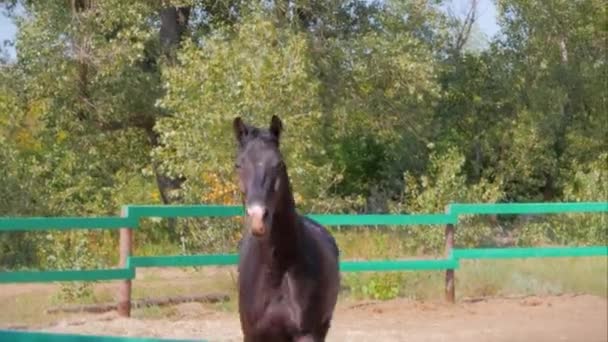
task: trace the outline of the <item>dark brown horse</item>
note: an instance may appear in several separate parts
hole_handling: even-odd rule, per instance
[[[246,214],[246,228],[240,247],[239,276],[239,309],[244,341],[324,341],[330,325],[338,294],[340,281],[339,270],[339,251],[334,239],[326,229],[317,223],[297,213],[285,164],[279,149],[279,142],[283,124],[277,116],[273,116],[268,130],[246,125],[239,116],[232,122],[239,148],[236,163]]]

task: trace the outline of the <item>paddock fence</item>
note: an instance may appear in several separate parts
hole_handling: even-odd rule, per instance
[[[43,332],[22,331],[10,330],[0,330],[0,341],[15,342],[207,342],[204,340],[186,340],[149,338],[133,337],[111,336],[90,335],[78,334],[66,334]]]
[[[445,252],[443,258],[431,259],[377,260],[343,260],[340,264],[341,272],[431,271],[445,270],[445,299],[452,304],[455,300],[455,272],[460,266],[460,259],[499,259],[608,256],[608,246],[546,247],[522,248],[513,247],[460,249],[454,248],[455,230],[460,217],[467,215],[536,215],[578,213],[596,213],[604,216],[608,211],[608,202],[562,202],[558,203],[454,203],[447,206],[445,212],[440,214],[371,214],[367,215],[329,214],[312,214],[306,215],[326,226],[352,227],[357,226],[400,226],[425,225],[445,228]],[[243,216],[242,206],[212,205],[127,205],[122,208],[120,217],[0,217],[0,233],[12,231],[63,231],[79,229],[92,229],[119,230],[119,264],[114,268],[105,269],[0,271],[0,283],[34,283],[84,281],[120,281],[118,292],[118,314],[127,317],[131,315],[131,287],[138,268],[155,267],[228,266],[238,264],[238,254],[214,254],[151,256],[132,256],[133,231],[138,229],[141,218],[160,218],[209,217],[224,218]]]

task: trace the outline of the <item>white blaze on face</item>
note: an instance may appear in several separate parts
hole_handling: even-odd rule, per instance
[[[265,233],[264,215],[265,217],[266,208],[258,204],[253,204],[248,206],[246,211],[251,225],[251,233],[257,236],[262,235]]]

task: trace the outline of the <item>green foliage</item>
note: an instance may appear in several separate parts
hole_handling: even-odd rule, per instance
[[[1,190],[7,194],[0,202],[0,212],[4,215],[76,215],[116,215],[121,205],[132,202],[154,203],[151,192],[157,191],[152,177],[141,172],[149,163],[149,140],[142,128],[150,116],[157,115],[153,102],[160,94],[160,76],[141,66],[153,52],[154,30],[144,18],[154,14],[157,9],[144,2],[132,4],[116,1],[106,1],[88,9],[77,10],[64,2],[33,2],[23,3],[27,16],[16,18],[18,26],[17,46],[18,59],[16,63],[4,66],[0,73],[0,85],[3,95],[0,105],[0,140],[8,142],[0,146],[0,172],[6,172]],[[21,260],[11,260],[20,255],[28,261],[28,267],[38,266],[50,268],[90,267],[108,262],[109,251],[116,252],[116,236],[79,232],[74,234],[52,233],[47,240],[33,234],[12,235],[19,239],[10,244],[3,239],[1,245],[8,251],[2,255],[3,264],[11,267],[26,266]]]
[[[605,167],[608,165],[608,152],[604,152],[594,160],[587,164],[579,165],[572,165],[572,176],[571,181],[566,184],[565,189],[565,199],[569,201],[606,201],[608,194],[608,168]]]
[[[437,1],[328,2],[310,1],[256,3],[227,1],[173,1],[165,3],[113,0],[100,2],[20,1],[26,15],[10,12],[18,26],[16,63],[0,57],[0,194],[0,215],[114,215],[126,203],[240,203],[232,169],[235,145],[230,122],[237,115],[256,125],[267,125],[271,114],[279,114],[286,127],[282,144],[298,206],[304,212],[380,212],[441,213],[449,202],[568,201],[606,200],[607,124],[606,6],[602,0],[566,1],[497,0],[502,33],[485,49],[472,52],[468,41],[464,51],[454,51],[452,42],[462,24],[443,14]],[[552,244],[606,244],[606,215],[589,214],[534,218],[463,218],[457,230],[456,243],[461,246],[496,245],[496,237],[510,237],[519,245]],[[92,267],[114,263],[115,235],[80,232],[41,238],[30,233],[0,235],[0,267]],[[240,220],[190,219],[173,221],[146,221],[136,237],[137,249],[149,253],[171,250],[186,253],[235,250],[240,234]],[[357,246],[367,255],[436,254],[442,251],[443,233],[428,227],[410,227],[385,233],[337,233],[342,244]],[[386,276],[354,287],[378,299],[394,296],[397,279]],[[168,23],[161,14],[169,4],[189,7],[190,16]],[[182,37],[168,46],[165,39],[174,30]],[[371,240],[367,247],[359,239]]]
[[[540,222],[532,222],[524,225],[518,237],[518,244],[525,245],[557,244],[564,245],[608,245],[608,214],[604,213],[589,214],[565,214],[552,217]],[[570,201],[606,201],[608,194],[608,154],[603,152],[598,159],[586,165],[573,166],[573,177],[565,186],[565,198]]]
[[[116,243],[117,239],[115,232],[104,231],[100,232],[82,231],[74,231],[70,232],[49,232],[42,241],[38,243],[42,269],[87,269],[104,268],[109,265],[110,256],[114,254],[118,248]],[[91,297],[93,293],[93,283],[89,282],[71,282],[61,284],[58,299],[65,301],[71,302],[84,297]]]
[[[329,174],[327,167],[316,166],[310,158],[314,152],[322,155],[323,151],[313,151],[314,132],[312,128],[319,119],[318,104],[315,100],[318,89],[312,77],[311,60],[307,55],[308,43],[305,36],[274,27],[270,21],[256,16],[235,28],[235,32],[220,30],[206,40],[203,48],[192,43],[186,44],[180,57],[181,66],[166,70],[168,93],[160,105],[177,114],[170,118],[162,119],[157,128],[161,132],[164,147],[155,151],[155,156],[170,174],[186,176],[190,181],[184,190],[186,198],[192,199],[192,193],[200,194],[205,190],[203,176],[207,171],[219,175],[222,180],[231,180],[235,145],[231,127],[232,119],[238,115],[253,123],[266,126],[270,115],[276,113],[276,108],[281,108],[281,116],[287,129],[283,144],[297,191],[309,190],[319,193]],[[319,184],[308,182],[307,187],[297,186],[304,180],[319,179]]]
[[[359,128],[357,133],[347,137],[340,137],[335,143],[336,149],[333,153],[334,159],[338,169],[343,170],[341,178],[341,182],[337,185],[337,192],[345,195],[356,194],[369,194],[368,186],[382,181],[384,175],[382,166],[389,162],[385,145],[377,140],[375,136],[366,132],[363,128]]]
[[[14,232],[12,233],[4,233],[0,235],[0,270],[11,270],[28,267],[28,266],[37,264],[39,262],[36,253],[36,238],[31,234],[20,232]]]
[[[443,153],[437,152],[431,154],[428,174],[417,178],[407,173],[404,175],[406,187],[404,191],[405,197],[399,202],[393,204],[391,210],[395,212],[422,213],[434,213],[443,212],[449,203],[454,202],[466,203],[471,202],[496,202],[501,196],[500,184],[492,183],[483,179],[472,185],[467,184],[467,178],[463,170],[465,158],[457,149],[452,148]],[[479,218],[463,218],[458,225],[463,229],[457,229],[455,238],[457,245],[465,247],[477,246],[482,242],[490,238],[493,231],[490,226]],[[441,251],[444,245],[444,237],[442,231],[423,226],[408,229],[409,235],[406,239],[410,250],[418,249],[424,252],[432,251],[436,252]]]
[[[326,111],[325,126],[318,129],[323,132],[328,149],[328,158],[334,165],[340,176],[335,188],[339,195],[361,195],[370,196],[375,189],[393,196],[400,185],[400,176],[405,168],[420,172],[426,158],[424,144],[430,135],[432,107],[438,96],[438,88],[435,80],[437,67],[432,58],[432,53],[427,43],[419,38],[414,30],[408,31],[409,22],[400,22],[393,13],[387,11],[377,18],[381,25],[389,26],[402,34],[396,35],[379,29],[342,39],[328,39],[319,43],[322,47],[320,53],[316,53],[324,92],[320,97]],[[415,11],[424,11],[420,2],[416,2]]]
[[[165,70],[167,95],[159,104],[176,115],[160,120],[157,127],[164,145],[154,151],[154,157],[168,175],[185,177],[187,181],[179,192],[186,202],[223,203],[238,203],[239,195],[234,182],[232,165],[236,146],[231,126],[233,120],[238,114],[249,122],[264,126],[268,125],[268,118],[280,108],[280,115],[286,129],[282,143],[296,197],[300,205],[310,207],[314,200],[326,194],[334,178],[331,164],[321,164],[325,151],[313,142],[320,140],[317,127],[321,125],[318,99],[318,84],[314,79],[308,41],[305,35],[279,28],[259,14],[252,14],[232,29],[219,29],[207,38],[202,46],[186,42],[179,57],[179,66]],[[235,246],[236,234],[240,232],[238,222],[214,222],[210,225],[208,220],[189,220],[179,228],[182,242],[190,250],[212,250],[222,247]]]
[[[377,300],[389,300],[397,297],[400,293],[404,277],[402,273],[390,272],[392,273],[384,273],[374,274],[370,276],[354,275],[349,275],[345,280],[351,294],[356,298],[369,298]]]

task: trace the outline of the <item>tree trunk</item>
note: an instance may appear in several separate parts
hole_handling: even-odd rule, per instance
[[[557,190],[554,180],[554,176],[558,174],[561,160],[568,146],[567,136],[568,132],[568,128],[572,123],[574,117],[574,113],[578,110],[576,103],[575,104],[578,79],[572,76],[572,71],[570,70],[573,66],[569,62],[567,45],[564,37],[560,37],[558,44],[560,52],[561,69],[563,78],[560,80],[566,90],[566,99],[562,107],[553,146],[557,163],[553,172],[548,172],[545,178],[545,183],[542,188],[544,201],[552,200],[555,195]]]
[[[481,144],[479,136],[476,136],[474,146],[475,161],[474,162],[474,175],[476,180],[478,181],[482,176],[482,169],[483,171],[482,162],[483,162],[482,157],[482,153]]]
[[[117,122],[98,122],[91,113],[93,109],[89,93],[91,74],[89,57],[90,49],[90,39],[84,32],[74,37],[74,52],[78,65],[78,80],[79,96],[77,116],[79,120],[85,121],[105,130],[124,129],[130,127],[137,127],[143,129],[148,138],[152,149],[161,145],[158,134],[154,129],[156,121],[156,116],[149,113],[141,113],[133,114],[129,120]],[[160,10],[161,24],[159,34],[161,45],[161,54],[166,57],[169,63],[176,63],[176,52],[187,30],[191,7],[164,6]],[[152,161],[156,182],[160,195],[163,204],[168,204],[178,199],[172,192],[180,188],[185,179],[180,178],[174,179],[163,174],[160,169],[157,162]],[[75,20],[84,13],[95,8],[95,0],[71,0],[69,4],[71,8],[72,15]],[[151,68],[150,72],[159,72],[158,68]]]
[[[188,6],[184,7],[180,7],[168,6],[170,7],[165,7],[160,10],[161,27],[160,28],[160,40],[162,52],[168,59],[171,63],[175,62],[176,56],[176,52],[187,28],[190,15],[191,7]]]
[[[183,7],[165,6],[160,11],[161,26],[159,33],[162,54],[166,57],[169,63],[175,63],[176,59],[176,53],[187,29],[191,8],[190,6]],[[184,178],[173,179],[165,175],[159,170],[158,163],[153,161],[152,164],[155,175],[157,185],[163,204],[168,204],[178,199],[170,195],[172,191],[179,189],[185,180]],[[153,148],[160,146],[158,134],[152,126],[146,129],[149,140]],[[174,226],[174,222],[170,222],[170,226]]]

